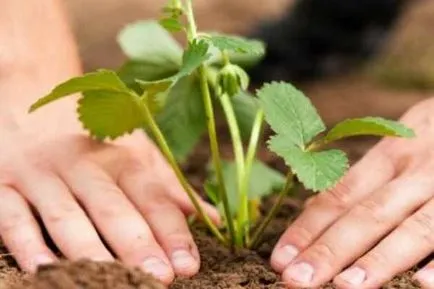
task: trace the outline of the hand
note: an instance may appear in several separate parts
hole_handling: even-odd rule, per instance
[[[402,118],[402,122],[415,130],[417,137],[411,140],[394,138],[386,138],[373,148],[361,161],[357,163],[334,189],[320,194],[311,201],[300,216],[285,232],[276,246],[271,258],[272,266],[282,274],[282,279],[292,287],[316,287],[330,280],[335,276],[334,281],[338,288],[378,288],[397,274],[410,268],[432,253],[434,248],[434,99],[430,99],[415,106]],[[426,288],[434,288],[434,261],[418,272],[415,276]]]
[[[139,266],[167,283],[173,281],[174,275],[191,276],[199,270],[199,255],[184,216],[194,213],[194,208],[181,188],[174,175],[159,152],[143,133],[139,132],[112,143],[102,143],[92,140],[74,128],[64,125],[65,117],[52,118],[45,116],[40,126],[32,122],[32,129],[5,129],[0,135],[0,234],[5,244],[23,269],[33,271],[38,265],[54,261],[56,257],[44,241],[37,219],[41,221],[59,249],[69,259],[89,258],[93,260],[113,260],[115,255],[129,265]],[[202,202],[213,220],[218,221],[218,215],[214,208]],[[58,130],[52,127],[62,122]]]

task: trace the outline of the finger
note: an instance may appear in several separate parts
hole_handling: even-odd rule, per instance
[[[165,183],[169,194],[177,203],[180,207],[183,212],[187,215],[196,214],[197,212],[193,204],[185,191],[182,187],[173,171],[167,164],[163,158],[161,166],[165,168],[158,171],[158,176],[161,181]],[[214,223],[218,225],[221,224],[221,218],[218,210],[212,205],[203,200],[203,199],[195,193],[195,196],[199,203],[206,213]],[[140,165],[130,167],[130,170],[124,170],[120,177],[130,174],[141,174],[145,175],[146,173],[145,168]]]
[[[426,265],[423,269],[419,270],[414,276],[413,278],[415,279],[421,284],[422,288],[427,289],[434,289],[434,261],[431,261],[430,263]]]
[[[169,197],[175,201],[184,214],[188,216],[197,214],[197,210],[190,199],[187,194],[178,183],[171,182],[167,182],[163,179],[158,180],[164,183]],[[195,193],[194,192],[194,196],[203,210],[205,214],[209,217],[214,224],[219,225],[221,224],[221,217],[219,212],[216,207],[208,203]]]
[[[403,175],[375,192],[367,199],[357,205],[332,225],[325,233],[303,252],[284,270],[283,279],[290,284],[311,287],[318,286],[330,280],[345,267],[373,247],[382,237],[395,228],[415,211],[432,197],[434,190],[434,179],[426,173],[426,167],[421,167],[419,171]],[[309,270],[310,275],[300,273],[300,265]]]
[[[197,273],[200,267],[198,251],[188,227],[185,217],[177,205],[169,196],[165,185],[159,183],[147,181],[144,177],[144,173],[139,172],[134,175],[128,174],[119,180],[119,184],[123,190],[127,193],[130,199],[137,205],[151,227],[157,239],[164,249],[172,264],[177,275],[186,276],[191,276]]]
[[[349,209],[360,200],[373,191],[379,188],[393,178],[395,174],[394,166],[391,160],[378,148],[374,148],[358,163],[354,166],[337,186],[331,190],[320,194],[307,206],[303,212],[286,231],[281,237],[274,250],[271,257],[271,263],[274,269],[280,272],[302,251],[310,245],[316,239],[332,224]]]
[[[38,266],[54,262],[57,258],[46,245],[43,238],[37,223],[32,214],[27,202],[14,189],[7,187],[0,187],[0,234],[5,245],[12,254],[17,262],[23,270],[34,272]]]
[[[168,259],[164,252],[155,239],[151,230],[142,216],[121,190],[114,182],[114,180],[97,166],[89,163],[67,171],[63,173],[64,178],[69,185],[76,196],[81,202],[108,244],[125,263],[140,267],[166,283],[170,283],[173,279],[174,275]]]
[[[58,247],[67,258],[74,260],[84,258],[101,261],[102,260],[114,260],[109,251],[105,248],[94,227],[67,187],[60,178],[49,172],[40,173],[30,172],[23,172],[26,177],[22,179],[17,183],[17,187],[34,206],[39,214],[51,237]]]
[[[335,278],[334,282],[341,288],[377,288],[392,278],[397,274],[406,270],[418,263],[432,252],[434,247],[434,200],[431,200],[412,216],[404,221],[400,226],[368,253],[357,261],[354,265]]]

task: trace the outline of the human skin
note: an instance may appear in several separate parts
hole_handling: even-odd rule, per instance
[[[112,260],[116,257],[129,265],[139,266],[169,284],[175,275],[190,276],[198,272],[200,264],[198,252],[188,228],[185,216],[195,213],[194,208],[156,147],[143,133],[137,132],[112,143],[100,143],[89,138],[75,119],[75,98],[66,99],[30,115],[26,113],[31,103],[48,92],[58,83],[81,73],[75,45],[58,1],[1,0],[0,21],[0,236],[23,270],[34,271],[38,265],[55,261],[56,257],[44,241],[41,229],[43,225],[63,255],[72,260],[87,258],[94,260]],[[220,220],[214,207],[202,202],[207,212],[216,223]]]
[[[338,288],[349,289],[378,288],[397,274],[410,268],[431,254],[434,248],[434,113],[434,99],[428,99],[414,106],[401,118],[401,122],[414,129],[417,136],[413,139],[386,138],[370,150],[363,159],[353,166],[340,183],[332,190],[321,193],[308,202],[302,214],[286,231],[278,242],[271,257],[271,263],[275,270],[282,273],[282,277],[289,287],[315,287],[333,279]],[[426,288],[434,288],[434,261],[416,273],[415,277]]]

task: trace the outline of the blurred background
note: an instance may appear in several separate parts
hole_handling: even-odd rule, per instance
[[[238,33],[249,36],[253,35],[262,39],[268,44],[269,54],[261,64],[252,71],[256,85],[269,78],[294,81],[306,91],[330,124],[348,116],[379,115],[396,119],[413,104],[434,94],[434,1],[421,0],[235,0],[194,0],[199,26],[202,30],[217,30],[229,33]],[[166,0],[64,0],[79,46],[85,69],[90,70],[103,67],[116,68],[123,62],[124,58],[116,42],[116,35],[122,27],[132,21],[157,17]]]

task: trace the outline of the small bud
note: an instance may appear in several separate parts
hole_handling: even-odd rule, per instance
[[[183,14],[183,8],[182,4],[180,0],[169,0],[168,4],[163,8],[163,11],[168,14],[173,18],[177,18]]]
[[[249,78],[247,74],[240,66],[232,64],[227,64],[220,70],[217,76],[217,93],[220,95],[227,93],[231,97],[237,95],[240,91],[248,89],[249,83]]]

